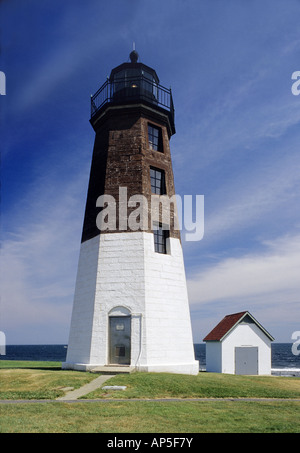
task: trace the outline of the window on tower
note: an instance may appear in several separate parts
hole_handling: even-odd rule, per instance
[[[153,225],[154,243],[154,248],[155,252],[163,254],[167,254],[168,253],[167,246],[167,241],[169,237],[169,230],[163,229],[162,225],[160,224],[155,224]]]
[[[150,124],[148,124],[148,140],[150,149],[152,149],[158,151],[163,152],[162,139],[162,133],[161,128],[155,126]]]
[[[165,173],[163,170],[152,167],[150,167],[151,190],[153,194],[164,195],[166,194]]]

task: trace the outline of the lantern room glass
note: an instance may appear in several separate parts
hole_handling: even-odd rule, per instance
[[[130,98],[143,97],[155,102],[157,100],[158,92],[157,83],[154,76],[150,72],[146,71],[140,67],[136,68],[129,68],[123,69],[118,72],[114,74],[111,86],[111,96],[116,99],[125,98]]]

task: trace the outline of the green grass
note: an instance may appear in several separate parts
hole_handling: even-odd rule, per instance
[[[96,376],[89,373],[85,373],[72,371],[63,371],[61,368],[61,363],[45,362],[18,362],[20,367],[19,369],[16,362],[10,360],[11,366],[10,368],[8,361],[0,361],[0,399],[54,399],[65,394],[64,388],[69,387],[78,388],[93,380]]]
[[[195,376],[170,374],[166,373],[133,373],[129,375],[122,374],[116,376],[108,381],[105,385],[122,385],[128,388],[124,391],[105,391],[100,388],[85,396],[84,398],[105,398],[107,397],[120,398],[226,398],[230,397],[237,398],[245,397],[266,398],[300,398],[300,378],[296,378],[268,376],[243,376],[209,373],[202,372]]]
[[[92,398],[99,398],[100,401],[68,403],[58,402],[0,404],[0,433],[6,433],[80,433],[230,433],[259,433],[300,432],[300,401],[293,401],[287,398],[300,398],[300,378],[294,378],[263,376],[240,376],[206,373],[200,373],[196,376],[179,375],[163,373],[134,373],[119,375],[105,382],[105,385],[124,385],[128,388],[124,391],[106,393],[101,388],[85,397]],[[0,361],[0,399],[54,399],[64,394],[66,387],[78,388],[98,376],[90,373],[60,370],[61,363],[45,362],[19,362]],[[224,398],[243,398],[241,397],[267,398],[261,401],[228,400]],[[146,401],[145,398],[180,398],[182,401]],[[185,398],[208,398],[201,401],[192,401]],[[109,402],[100,400],[109,397]],[[272,398],[286,398],[278,401]],[[126,397],[130,401],[121,401]],[[221,398],[216,401],[209,398]]]
[[[61,370],[61,366],[62,364],[61,362],[45,361],[30,361],[0,360],[0,369],[7,368],[11,369],[12,368],[33,368],[54,369]]]
[[[259,402],[229,401],[225,400],[213,401],[208,401],[202,402],[154,402],[146,401],[79,403],[38,403],[24,404],[16,403],[12,405],[0,404],[0,433],[6,433],[151,433],[261,433],[300,432],[300,403],[288,401],[278,402]]]
[[[106,391],[99,388],[83,398],[192,398],[240,398],[244,397],[259,398],[300,398],[300,378],[267,376],[242,376],[211,373],[200,373],[196,376],[183,375],[164,373],[134,373],[130,374],[120,374],[107,381],[105,385],[121,385],[127,387],[125,391]],[[18,362],[18,366],[14,361],[0,361],[0,399],[54,399],[64,394],[63,388],[70,387],[77,388],[95,379],[98,375],[90,373],[65,370],[61,370],[61,364],[50,362]]]

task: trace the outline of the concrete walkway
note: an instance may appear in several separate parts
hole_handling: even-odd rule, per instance
[[[101,375],[89,383],[79,388],[68,392],[63,396],[56,399],[56,400],[60,401],[71,400],[76,400],[102,386],[105,381],[115,376],[113,375]]]

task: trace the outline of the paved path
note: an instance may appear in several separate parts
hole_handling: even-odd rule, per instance
[[[103,383],[107,380],[115,376],[113,375],[101,375],[89,383],[79,388],[68,392],[63,396],[56,399],[58,401],[66,401],[76,400],[81,397],[89,393],[102,386]]]

